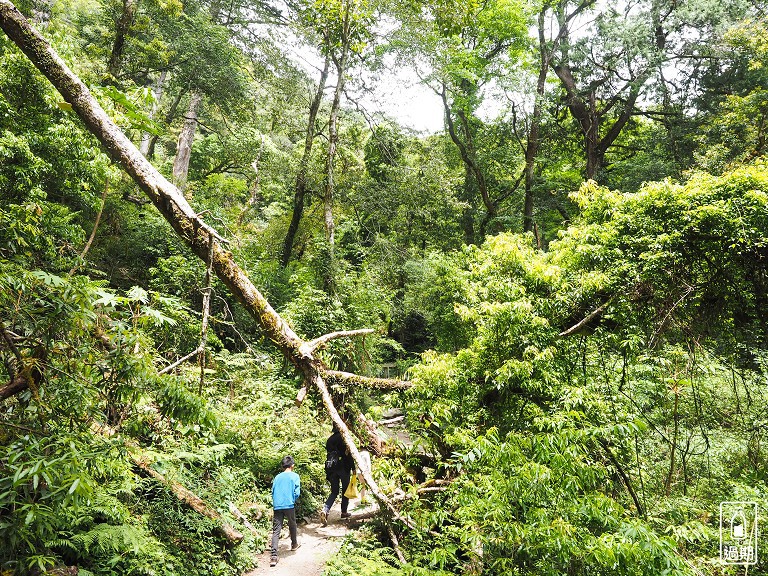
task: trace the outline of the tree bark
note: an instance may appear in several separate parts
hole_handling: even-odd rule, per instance
[[[329,72],[330,58],[327,54],[316,92],[310,106],[306,132],[304,149],[296,178],[294,189],[293,211],[291,221],[285,238],[280,256],[280,264],[284,269],[289,263],[295,239],[303,213],[306,191],[306,181],[309,163],[315,135],[315,125],[327,79]]]
[[[202,94],[198,91],[193,91],[190,96],[190,100],[186,114],[184,124],[179,136],[176,154],[172,170],[173,182],[183,190],[185,188],[188,175],[191,150],[197,126],[198,113],[202,98]]]
[[[200,259],[207,262],[212,241],[213,272],[250,313],[264,333],[302,374],[307,385],[316,387],[332,420],[336,424],[353,459],[360,468],[364,468],[352,434],[334,406],[323,377],[324,368],[321,361],[314,356],[312,348],[298,336],[273,308],[223,246],[224,240],[195,213],[180,191],[159,173],[110,119],[82,82],[76,77],[51,47],[9,0],[0,0],[0,26],[8,36],[52,83],[110,155],[134,180],[139,187],[150,199],[178,235]],[[369,471],[364,470],[363,475],[374,496],[391,514],[411,528],[415,528],[412,522],[402,516],[378,486]]]

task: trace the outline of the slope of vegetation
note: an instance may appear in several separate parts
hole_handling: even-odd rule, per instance
[[[765,510],[768,315],[768,165],[765,161],[767,33],[760,3],[646,2],[638,13],[627,2],[610,9],[588,2],[350,2],[346,0],[247,3],[65,0],[17,3],[147,159],[181,190],[192,209],[229,241],[227,249],[299,337],[309,340],[337,331],[373,328],[374,333],[330,340],[316,354],[325,369],[357,374],[330,382],[332,400],[362,447],[372,444],[368,425],[393,407],[403,412],[412,443],[390,442],[374,461],[374,477],[401,516],[384,510],[329,561],[326,574],[738,574],[744,569],[719,562],[718,504],[730,500],[754,501]],[[3,34],[0,49],[0,566],[2,574],[240,574],[252,567],[271,527],[270,482],[286,452],[294,455],[302,482],[299,517],[315,514],[325,495],[323,459],[330,418],[318,388],[294,402],[308,375],[271,343],[263,325],[184,243],[29,59]],[[363,93],[382,74],[417,69],[445,115],[445,131],[422,135],[365,108]],[[290,57],[292,44],[302,46],[319,68],[305,69]],[[391,365],[407,384],[396,384],[371,379]]]

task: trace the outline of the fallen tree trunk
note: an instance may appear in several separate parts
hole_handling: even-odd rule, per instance
[[[131,455],[132,461],[142,470],[150,476],[165,486],[181,501],[200,514],[205,516],[213,520],[217,523],[217,528],[230,543],[236,544],[243,540],[243,534],[238,531],[228,524],[218,512],[212,508],[202,499],[177,481],[168,479],[151,467],[149,462],[138,455]]]
[[[363,469],[361,460],[352,435],[336,409],[322,375],[325,371],[321,361],[314,356],[314,346],[302,340],[279,315],[249,279],[245,271],[239,267],[225,247],[226,241],[196,213],[178,189],[156,170],[104,111],[83,83],[68,67],[43,37],[31,25],[10,0],[0,0],[0,26],[7,35],[51,82],[81,119],[89,131],[100,141],[114,161],[120,164],[161,213],[177,234],[200,259],[211,266],[216,275],[251,314],[264,333],[302,374],[306,383],[317,388],[330,417],[340,430],[345,443],[357,465]],[[374,481],[369,472],[365,471],[363,475],[374,497],[398,519],[414,528],[412,522],[402,516]]]
[[[143,454],[139,446],[134,442],[126,440],[125,444],[131,459],[136,466],[170,490],[179,500],[197,512],[217,522],[217,529],[230,543],[237,544],[243,539],[243,535],[226,522],[219,512],[210,507],[205,501],[177,481],[170,480],[152,468],[150,460]],[[90,429],[96,434],[110,438],[116,434],[116,430],[105,424],[93,422]]]

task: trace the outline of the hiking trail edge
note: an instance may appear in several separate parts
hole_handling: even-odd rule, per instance
[[[279,560],[277,566],[270,568],[270,552],[268,543],[264,552],[257,557],[258,567],[243,574],[246,576],[322,576],[326,563],[339,549],[346,535],[353,529],[348,524],[349,520],[354,521],[356,516],[369,512],[378,506],[374,504],[365,507],[359,506],[359,501],[350,502],[351,519],[345,520],[341,520],[338,505],[330,512],[327,526],[323,526],[317,515],[311,517],[307,524],[299,524],[298,540],[301,545],[297,551],[290,551],[290,539],[285,528],[281,537],[278,548]],[[357,502],[358,506],[353,507],[353,502]]]

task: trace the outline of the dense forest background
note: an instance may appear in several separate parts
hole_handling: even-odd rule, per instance
[[[767,511],[768,347],[768,29],[765,3],[758,0],[542,0],[255,0],[25,0],[16,4],[147,159],[181,190],[191,208],[228,242],[226,247],[280,316],[306,341],[340,330],[362,330],[318,345],[317,359],[339,377],[330,385],[333,403],[362,446],[378,452],[372,474],[400,517],[386,507],[329,562],[327,575],[398,574],[739,574],[746,569],[719,562],[719,502],[751,500]],[[269,531],[270,483],[284,454],[293,453],[304,485],[299,516],[314,514],[324,496],[324,440],[331,428],[326,399],[312,386],[300,406],[294,399],[308,381],[256,318],[179,236],[34,64],[7,35],[0,35],[0,565],[1,574],[35,574],[74,567],[82,574],[239,574],[252,567]],[[435,133],[419,133],[372,108],[372,90],[404,70],[434,94],[445,124]],[[393,409],[403,412],[411,442],[375,446],[371,424]],[[183,488],[199,498],[197,509],[176,497]],[[748,573],[768,574],[762,561]]]

